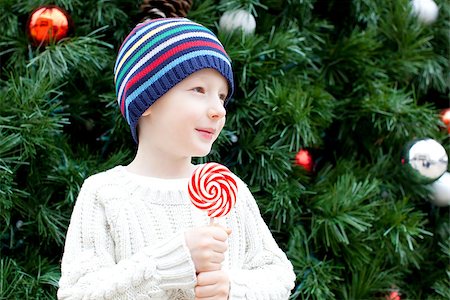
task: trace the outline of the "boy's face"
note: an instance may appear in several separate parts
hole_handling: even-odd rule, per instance
[[[213,143],[217,138],[224,126],[226,111],[224,107],[224,101],[228,93],[228,85],[226,79],[214,69],[202,69],[192,74],[171,89],[154,103],[142,116],[139,121],[139,141],[157,152],[156,154],[171,155],[175,158],[180,157],[206,156],[210,151]]]

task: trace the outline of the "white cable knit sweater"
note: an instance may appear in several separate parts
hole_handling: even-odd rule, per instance
[[[84,183],[75,205],[67,235],[62,264],[62,274],[59,284],[58,299],[194,299],[194,289],[196,282],[196,272],[184,239],[184,232],[190,228],[209,224],[209,217],[191,204],[187,194],[188,178],[178,179],[160,179],[136,175],[129,172],[122,165],[90,177]],[[233,229],[228,239],[228,248],[223,266],[228,272],[230,279],[230,299],[249,299],[266,300],[288,299],[294,284],[295,276],[291,263],[277,245],[260,215],[256,202],[247,187],[240,179],[236,178],[239,190],[236,205],[230,214],[214,221]]]

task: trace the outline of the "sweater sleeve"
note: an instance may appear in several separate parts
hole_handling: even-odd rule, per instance
[[[249,300],[284,300],[288,299],[294,286],[295,276],[292,265],[285,254],[278,246],[269,229],[262,218],[258,207],[253,196],[246,186],[242,189],[243,195],[244,209],[246,209],[245,227],[247,239],[247,244],[244,265],[240,268],[234,268],[229,271],[230,285],[230,300],[246,299]]]
[[[129,258],[116,262],[114,252],[114,243],[106,217],[104,205],[97,198],[97,189],[92,180],[87,179],[81,189],[74,208],[68,230],[61,266],[61,277],[59,282],[58,299],[155,299],[170,294],[170,290],[194,288],[196,280],[195,269],[186,246],[183,233],[169,237],[164,242],[147,247],[135,253]]]

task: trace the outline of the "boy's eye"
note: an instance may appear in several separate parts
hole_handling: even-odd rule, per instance
[[[226,106],[225,105],[226,97],[228,95],[224,94],[220,94],[219,97],[221,101],[222,105]]]
[[[192,89],[194,92],[201,93],[205,93],[205,89],[201,87],[196,87]]]

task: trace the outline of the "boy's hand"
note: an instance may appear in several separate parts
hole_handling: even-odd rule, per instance
[[[197,273],[220,270],[221,268],[221,264],[224,260],[224,253],[227,249],[226,241],[231,230],[224,227],[218,224],[205,226],[192,229],[186,232],[185,233],[186,244],[190,251],[193,262]]]
[[[204,272],[197,274],[197,285],[195,288],[195,300],[227,300],[229,295],[229,288],[230,286],[228,274],[221,270],[216,271]]]

